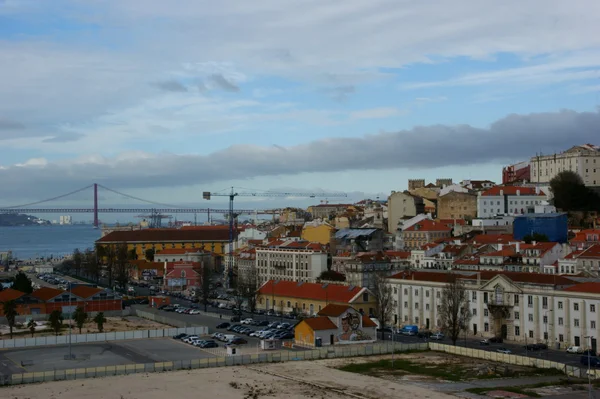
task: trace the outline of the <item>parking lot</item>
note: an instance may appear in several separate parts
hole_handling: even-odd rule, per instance
[[[157,339],[144,339],[91,344],[72,344],[71,352],[74,356],[74,360],[68,360],[69,349],[67,345],[59,346],[30,348],[0,351],[0,373],[5,374],[59,370],[76,368],[97,367],[181,360],[188,360],[214,357],[216,353],[195,347],[170,338],[161,338]]]

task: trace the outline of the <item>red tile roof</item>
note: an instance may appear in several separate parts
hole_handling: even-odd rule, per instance
[[[585,250],[576,250],[565,256],[563,259],[575,259]]]
[[[454,226],[455,224],[463,226],[466,225],[466,221],[463,219],[438,219],[438,222],[444,224],[448,225],[450,227]]]
[[[277,281],[269,280],[259,289],[259,293],[267,297],[271,295],[320,300],[335,302],[348,303],[363,289],[360,287],[352,287],[343,285],[333,284],[305,283],[299,283],[291,281]]]
[[[502,275],[515,282],[520,283],[525,283],[551,285],[559,285],[564,286],[576,284],[576,282],[566,277],[550,274],[531,273],[521,272],[491,271],[475,271],[468,273],[459,273],[460,279],[476,280],[479,274],[481,281],[488,281],[498,275]],[[439,282],[444,283],[448,282],[449,272],[404,271],[388,277],[392,279],[398,279],[422,281]]]
[[[508,234],[480,234],[473,237],[470,242],[474,243],[483,244],[499,244],[497,243],[507,244],[515,241],[512,235]]]
[[[319,316],[323,316],[338,317],[352,307],[348,305],[329,304],[326,306],[320,311],[318,313]]]
[[[502,191],[504,195],[516,196],[518,190],[521,196],[526,196],[524,195],[530,196],[537,195],[541,196],[545,196],[544,192],[541,189],[536,195],[536,187],[509,186],[496,186],[482,192],[481,196],[500,196]]]
[[[97,288],[96,287],[80,285],[75,287],[71,289],[71,293],[81,298],[85,299],[89,298],[98,293],[104,291],[103,289]]]
[[[128,231],[114,231],[97,240],[98,243],[108,243],[139,242],[144,243],[153,242],[157,243],[168,242],[206,242],[229,241],[229,233],[227,229],[147,229]]]
[[[11,288],[7,288],[1,291],[0,292],[0,303],[7,302],[13,300],[15,300],[25,295],[26,294],[22,292]]]
[[[313,317],[304,319],[302,322],[305,322],[313,331],[322,330],[337,330],[338,327],[326,316],[319,317]]]
[[[362,318],[362,327],[364,328],[373,327],[377,327],[377,324],[366,315],[363,315]]]
[[[405,231],[435,231],[449,232],[452,228],[442,223],[436,222],[429,219],[424,219],[413,225],[404,230]]]
[[[389,251],[385,251],[385,253],[388,257],[393,258],[402,259],[406,259],[410,258],[411,254],[411,252],[407,251],[395,251],[387,250]]]
[[[575,292],[589,293],[593,293],[600,294],[600,282],[584,282],[564,289],[564,291]]]
[[[51,299],[66,292],[62,290],[49,287],[42,287],[39,289],[34,291],[31,295],[32,296],[37,298],[43,301],[46,301]]]
[[[595,259],[600,258],[600,245],[598,244],[594,244],[582,252],[578,257],[580,258],[584,258],[588,259],[590,258]]]
[[[462,244],[458,244],[460,245],[446,245],[442,251],[444,253],[448,253],[456,255],[460,254],[461,252],[465,250],[469,246]]]
[[[483,254],[480,255],[483,257],[507,257],[516,256],[517,254],[514,248],[512,247],[506,247],[508,248],[504,248],[501,250],[495,251]]]

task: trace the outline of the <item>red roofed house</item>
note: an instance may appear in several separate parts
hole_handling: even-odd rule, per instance
[[[585,249],[595,244],[600,244],[600,229],[586,229],[578,232],[574,238],[570,240],[570,244],[577,249]]]
[[[447,224],[438,222],[428,219],[423,219],[402,231],[402,240],[404,244],[404,248],[409,250],[418,249],[427,244],[443,238],[451,237],[452,229]]]
[[[184,291],[193,287],[200,287],[201,285],[202,268],[207,266],[197,262],[190,262],[185,261],[181,262],[165,262],[165,269],[163,282],[165,290],[172,291]]]
[[[375,306],[375,298],[367,288],[335,284],[301,283],[290,281],[279,281],[269,280],[260,287],[257,304],[257,308],[267,311],[273,311],[281,313],[290,313],[314,315],[330,304],[352,306],[363,314],[373,314]]]
[[[294,329],[296,345],[309,347],[361,343],[367,343],[376,341],[376,330],[377,324],[370,319],[367,315],[362,314],[352,307],[348,305],[343,305],[329,304],[319,312],[317,317],[307,318],[298,323]]]
[[[477,200],[477,214],[478,218],[489,218],[498,215],[516,215],[528,213],[528,209],[533,207],[548,199],[547,195],[537,187],[507,186],[496,186],[492,188],[479,193]]]
[[[325,247],[318,243],[313,243],[306,241],[284,241],[278,240],[269,243],[263,247],[255,247],[256,267],[259,283],[262,283],[272,279],[281,280],[287,280],[297,282],[315,282],[322,273],[327,270],[328,254]]]

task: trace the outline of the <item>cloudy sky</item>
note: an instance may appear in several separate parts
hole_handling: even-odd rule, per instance
[[[579,0],[576,6],[563,0],[496,1],[394,0],[347,0],[340,2],[317,0],[210,0],[0,0],[0,205],[7,206],[48,198],[97,182],[129,194],[168,203],[202,203],[201,191],[219,191],[231,185],[254,190],[303,191],[345,191],[356,197],[382,195],[406,188],[408,178],[500,179],[502,165],[587,142],[600,144],[600,34],[600,1]],[[270,207],[271,200],[256,206]]]

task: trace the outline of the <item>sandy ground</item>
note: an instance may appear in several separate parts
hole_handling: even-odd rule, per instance
[[[392,381],[340,371],[329,367],[330,361],[292,362],[273,364],[220,368],[162,373],[136,374],[126,376],[56,382],[0,388],[0,397],[15,399],[83,399],[89,398],[132,399],[162,399],[172,397],[180,399],[193,398],[245,399],[278,398],[294,399],[305,398],[331,399],[346,398],[367,399],[409,397],[413,399],[449,399],[455,397],[401,382]]]
[[[167,325],[134,316],[127,316],[125,317],[106,317],[107,321],[104,325],[104,332],[124,331],[171,328],[172,327]],[[91,333],[98,333],[97,325],[92,321],[88,321],[82,328],[82,334]],[[8,326],[2,325],[0,327],[0,334],[2,334],[2,339],[9,339],[9,331]],[[53,336],[55,332],[49,331],[37,331],[34,336]],[[14,336],[17,338],[30,338],[32,334],[19,334]],[[73,333],[79,333],[79,330],[73,321]],[[24,332],[29,330],[15,328],[13,332]],[[68,333],[68,329],[63,329],[62,335]],[[43,324],[37,327],[40,329],[45,328]],[[47,322],[40,322],[45,324],[46,327],[50,327]],[[65,321],[64,325],[68,327],[68,322]]]

